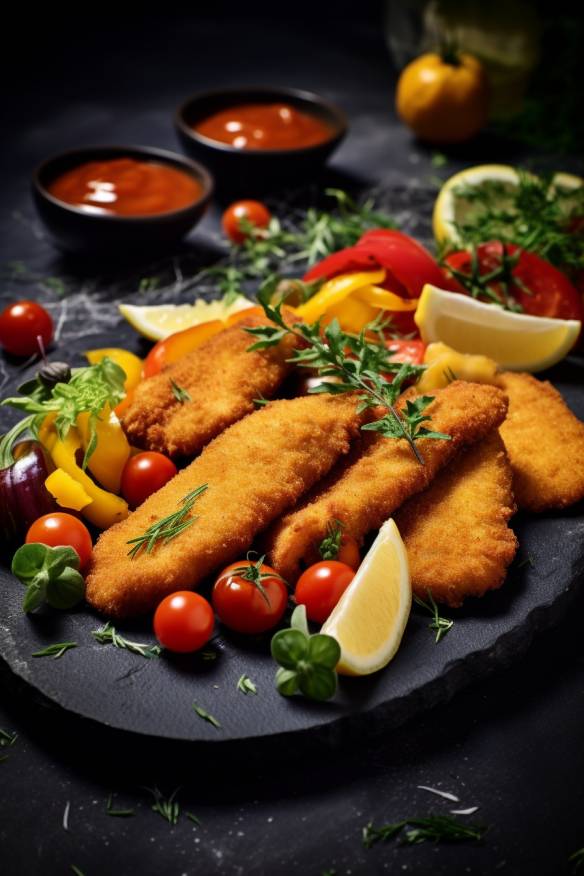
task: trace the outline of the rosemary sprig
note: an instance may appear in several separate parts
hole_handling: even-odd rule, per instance
[[[453,842],[476,841],[481,840],[487,830],[484,826],[476,824],[464,824],[451,816],[434,816],[409,818],[401,821],[376,827],[370,822],[363,829],[362,835],[363,845],[368,849],[378,842],[386,842],[400,836],[401,844],[417,844],[425,842]]]
[[[258,297],[266,315],[273,324],[244,329],[258,340],[248,350],[262,350],[277,344],[288,334],[293,334],[302,342],[290,359],[296,366],[314,368],[321,377],[336,377],[336,382],[326,381],[311,389],[312,393],[329,393],[334,394],[357,392],[358,411],[380,406],[387,411],[385,415],[361,427],[365,430],[376,431],[387,438],[406,439],[419,463],[423,464],[423,459],[414,442],[422,437],[449,440],[450,436],[430,430],[424,424],[431,419],[424,412],[434,397],[424,396],[407,401],[402,411],[398,411],[396,403],[406,381],[420,376],[425,367],[392,361],[392,354],[385,345],[367,338],[368,331],[379,332],[379,322],[365,327],[358,336],[343,332],[337,320],[333,320],[323,331],[319,322],[309,325],[300,323],[289,326],[281,314],[281,302],[273,306],[270,302],[274,277],[262,284]]]
[[[154,523],[141,535],[128,540],[127,544],[134,545],[128,554],[133,560],[143,548],[150,554],[158,542],[167,543],[176,537],[196,521],[196,516],[187,519],[187,515],[192,511],[196,501],[207,489],[209,485],[205,484],[187,494],[180,502],[181,508],[177,511]]]
[[[56,643],[48,646],[44,649],[33,653],[32,657],[51,657],[54,659],[58,659],[64,655],[69,650],[77,647],[77,642],[63,642],[61,643]]]
[[[184,388],[180,386],[170,377],[170,381],[172,392],[174,397],[181,405],[192,400],[190,393]]]
[[[76,866],[76,865],[73,864],[69,866],[71,870],[75,875],[76,876],[85,876],[85,875],[81,869]]]
[[[436,633],[435,643],[439,643],[444,636],[450,631],[454,624],[452,619],[445,618],[440,615],[438,607],[433,598],[431,591],[427,589],[427,602],[414,595],[414,600],[416,604],[431,614],[433,619],[429,625],[429,629],[434,630]]]
[[[107,800],[106,805],[106,811],[107,815],[114,817],[130,817],[135,815],[135,810],[132,808],[121,809],[117,809],[113,807],[113,795],[114,794],[110,793]]]
[[[199,717],[204,720],[213,725],[214,727],[219,728],[222,726],[218,720],[214,716],[209,713],[202,707],[195,703],[193,706],[194,710]]]
[[[91,632],[94,637],[100,644],[110,644],[117,648],[124,649],[148,659],[160,656],[162,649],[158,644],[148,644],[131,641],[125,638],[117,632],[114,626],[109,621],[100,628]]]
[[[155,786],[154,788],[145,788],[148,792],[152,794],[154,798],[154,802],[151,809],[167,821],[173,826],[177,824],[180,814],[180,806],[175,798],[181,788],[176,788],[174,792],[166,799],[159,789]]]
[[[253,681],[244,673],[239,679],[237,683],[237,690],[240,691],[246,695],[250,694],[257,695],[257,687]]]

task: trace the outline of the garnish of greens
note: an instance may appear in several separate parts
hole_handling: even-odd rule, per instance
[[[50,657],[53,659],[58,659],[64,655],[67,651],[77,647],[77,642],[64,642],[52,644],[41,650],[33,653],[32,656],[36,658],[43,657]]]
[[[343,525],[340,521],[335,520],[327,524],[327,535],[321,542],[318,549],[320,556],[322,560],[336,560],[338,556],[341,545]]]
[[[433,618],[430,624],[428,625],[430,629],[436,632],[435,642],[439,643],[444,636],[450,631],[454,624],[453,620],[441,616],[437,605],[434,600],[430,590],[427,590],[427,601],[423,600],[414,594],[414,600],[417,605],[428,612]]]
[[[21,546],[14,554],[11,567],[12,573],[27,587],[23,602],[23,610],[29,613],[45,602],[56,609],[70,609],[83,599],[85,590],[83,577],[79,572],[79,555],[72,547],[52,547],[38,543],[29,543]]]
[[[521,255],[521,249],[512,254],[508,253],[506,247],[502,247],[499,265],[489,272],[481,274],[476,245],[472,242],[468,245],[471,258],[471,273],[467,274],[453,267],[442,259],[441,263],[469,293],[475,299],[499,305],[512,312],[520,313],[524,310],[512,294],[512,286],[519,287],[527,296],[532,294],[519,277],[512,273],[517,264]],[[497,283],[497,291],[490,287]]]
[[[517,187],[495,180],[485,180],[480,186],[460,185],[453,193],[466,202],[464,218],[455,225],[464,244],[477,244],[492,240],[514,243],[525,249],[536,253],[561,269],[570,272],[576,272],[584,267],[584,248],[582,244],[582,235],[574,232],[573,223],[584,215],[584,185],[577,189],[570,189],[555,185],[551,176],[541,177],[519,170]]]
[[[276,673],[275,682],[279,693],[288,697],[299,691],[307,698],[322,701],[327,700],[334,696],[337,688],[337,675],[335,670],[341,655],[340,645],[332,636],[319,633],[311,635],[308,628],[305,605],[298,605],[291,616],[291,627],[277,632],[271,640],[271,652],[274,659],[280,666]]]
[[[237,685],[237,690],[245,694],[246,695],[250,694],[257,695],[257,687],[253,681],[244,673],[239,679]]]
[[[386,842],[399,837],[402,844],[419,844],[425,842],[453,842],[480,841],[486,832],[487,827],[476,824],[467,824],[449,816],[439,816],[417,817],[405,819],[396,823],[392,823],[375,827],[371,822],[364,827],[362,835],[363,845],[368,849],[378,842]]]
[[[8,748],[14,745],[19,735],[15,732],[9,732],[0,727],[0,749]],[[0,759],[0,763],[8,759],[8,755],[4,755]]]
[[[180,386],[171,378],[170,381],[172,392],[174,397],[181,405],[192,400],[191,396],[187,390]]]
[[[135,810],[131,808],[121,809],[113,807],[113,796],[110,792],[106,804],[106,812],[109,816],[116,817],[131,817],[135,815]]]
[[[248,561],[248,565],[234,568],[230,571],[230,575],[234,577],[236,576],[248,581],[254,585],[260,593],[266,603],[270,606],[270,600],[267,592],[262,582],[267,578],[276,578],[286,583],[282,577],[274,571],[266,572],[262,572],[262,566],[265,559],[265,555],[260,556],[255,564],[251,559],[254,552],[248,552],[246,557]]]
[[[204,484],[187,494],[180,502],[180,509],[149,526],[143,534],[129,540],[127,544],[134,545],[128,554],[133,560],[143,548],[147,553],[151,553],[156,545],[160,542],[166,544],[195,523],[197,516],[187,517],[193,509],[197,499],[207,490],[208,485]]]
[[[127,376],[121,367],[107,357],[97,364],[73,370],[68,381],[53,382],[42,377],[47,366],[33,379],[18,388],[20,395],[4,399],[1,404],[13,407],[27,415],[0,439],[0,469],[7,468],[14,462],[12,448],[17,438],[27,431],[38,439],[40,429],[47,415],[55,415],[54,425],[60,440],[64,440],[71,427],[75,425],[78,414],[89,413],[88,430],[89,438],[82,465],[84,470],[97,444],[96,424],[106,403],[113,409],[125,396],[124,382]]]
[[[572,873],[576,874],[580,872],[584,869],[584,848],[581,848],[569,856],[568,861],[573,863]]]
[[[158,657],[163,649],[157,644],[149,644],[132,641],[125,638],[117,632],[114,626],[107,622],[104,626],[91,632],[93,636],[99,644],[110,644],[117,648],[127,650],[133,653],[148,659]]]
[[[199,705],[195,703],[193,706],[194,710],[199,717],[212,725],[217,728],[221,728],[222,725],[220,723],[216,718]]]
[[[277,344],[288,334],[294,334],[301,342],[301,346],[295,349],[290,361],[299,366],[316,369],[320,377],[336,377],[338,382],[325,381],[309,390],[309,392],[339,394],[357,391],[358,411],[381,406],[387,413],[375,420],[362,426],[364,430],[376,431],[385,437],[406,440],[420,463],[425,462],[414,442],[422,438],[449,440],[450,436],[430,430],[424,424],[431,418],[423,412],[434,399],[429,395],[406,401],[405,407],[399,412],[395,405],[406,380],[418,379],[424,370],[424,366],[392,362],[392,354],[383,343],[367,339],[367,333],[380,331],[380,323],[376,322],[364,327],[358,336],[342,331],[337,320],[333,320],[322,330],[319,322],[310,325],[299,323],[289,327],[281,314],[281,304],[270,304],[275,278],[271,278],[262,285],[258,297],[266,315],[274,325],[244,328],[257,340],[248,350],[262,350]]]
[[[154,802],[151,808],[154,812],[158,814],[172,825],[176,825],[178,821],[180,813],[180,807],[176,799],[176,797],[180,788],[175,789],[169,798],[165,798],[158,788],[154,787],[145,789],[154,796]]]

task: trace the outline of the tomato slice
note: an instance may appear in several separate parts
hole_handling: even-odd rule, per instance
[[[497,276],[502,270],[504,253],[509,257],[519,256],[510,271],[510,281],[507,285],[507,293],[520,307],[524,314],[553,318],[583,320],[584,310],[581,297],[577,289],[564,274],[537,254],[523,250],[514,244],[503,244],[499,241],[490,241],[479,245],[476,249],[476,270],[480,278],[495,272],[495,278],[486,284],[485,294],[477,296],[482,300],[488,300],[492,293],[504,302],[505,294],[502,278]],[[473,254],[465,249],[446,256],[445,265],[454,272],[459,292],[467,292],[468,287],[473,283]]]
[[[414,339],[393,339],[387,342],[387,347],[393,354],[392,361],[412,364],[417,365],[422,365],[424,361],[424,357],[427,345],[422,340]]]

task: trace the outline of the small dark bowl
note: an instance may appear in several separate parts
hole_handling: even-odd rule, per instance
[[[314,177],[345,136],[348,125],[344,112],[315,94],[298,89],[288,88],[246,87],[203,92],[193,95],[181,105],[175,116],[175,126],[181,143],[186,152],[212,169],[218,189],[225,193],[252,195],[262,193],[277,185],[307,181]],[[240,149],[202,135],[195,131],[192,126],[217,111],[246,103],[271,103],[281,101],[323,120],[331,129],[330,137],[321,143],[310,146],[291,149]]]
[[[82,254],[107,254],[122,258],[140,250],[162,252],[188,233],[200,220],[212,196],[214,185],[212,177],[205,167],[178,154],[156,148],[136,146],[97,146],[77,149],[62,153],[43,162],[33,173],[32,186],[34,201],[39,214],[56,245],[64,251]],[[88,213],[56,198],[49,193],[47,186],[63,173],[88,161],[118,158],[119,157],[137,158],[172,166],[194,177],[202,186],[202,195],[187,207],[163,213],[144,216],[124,216]]]

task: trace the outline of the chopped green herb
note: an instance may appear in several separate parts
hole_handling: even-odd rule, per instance
[[[517,569],[522,568],[527,565],[529,565],[532,567],[536,567],[532,555],[528,551],[526,558],[525,556],[517,565]]]
[[[181,404],[183,404],[186,402],[192,401],[192,398],[190,394],[187,390],[180,386],[170,377],[170,382],[174,398]]]
[[[204,720],[213,725],[214,727],[219,728],[222,726],[218,720],[214,716],[209,713],[202,707],[195,703],[193,706],[194,710],[199,717]]]
[[[11,732],[0,728],[0,748],[5,748],[13,746],[17,739],[19,735],[15,732]]]
[[[64,642],[62,643],[56,643],[48,646],[44,649],[33,653],[32,657],[51,657],[54,659],[58,659],[64,655],[69,650],[77,647],[77,642]]]
[[[257,688],[254,682],[244,673],[239,679],[237,685],[238,690],[245,694],[257,694]]]
[[[70,867],[75,876],[85,876],[85,874],[77,866],[72,864]]]
[[[188,493],[179,503],[182,507],[177,511],[151,525],[143,534],[129,540],[127,544],[135,546],[127,553],[133,560],[143,548],[150,554],[158,542],[167,543],[195,523],[197,516],[186,519],[188,514],[192,511],[197,499],[207,490],[209,485],[205,484]]]
[[[270,400],[266,399],[262,396],[261,397],[253,399],[253,404],[258,408],[264,407],[269,404]]]
[[[190,812],[185,812],[185,816],[192,822],[198,826],[202,825],[200,820],[197,816]]]
[[[139,281],[138,290],[139,293],[144,293],[155,290],[160,284],[160,278],[153,276],[155,277],[144,277]]]
[[[416,604],[431,614],[433,618],[428,628],[436,632],[436,636],[435,640],[438,644],[444,636],[450,631],[454,624],[454,621],[440,616],[439,610],[433,598],[431,591],[427,589],[427,602],[419,598],[418,596],[414,596],[414,600]]]
[[[112,804],[113,800],[113,796],[110,792],[106,804],[106,812],[109,816],[118,817],[130,817],[135,815],[135,810],[131,808],[122,809],[118,809],[114,808]]]
[[[456,819],[449,816],[430,816],[405,819],[396,823],[374,827],[371,822],[363,828],[362,837],[364,846],[369,849],[378,842],[386,842],[400,836],[402,844],[417,844],[425,842],[453,842],[480,841],[488,828],[481,825],[462,823]]]
[[[436,152],[432,154],[431,162],[433,167],[437,168],[441,168],[447,165],[448,159],[446,155],[440,152]]]
[[[91,632],[94,637],[100,644],[110,644],[117,648],[124,649],[148,659],[158,657],[163,649],[157,644],[146,644],[128,640],[118,633],[113,625],[108,622],[100,628]]]
[[[204,662],[209,662],[213,661],[217,659],[218,655],[216,651],[208,650],[204,650],[199,652],[201,657]]]
[[[57,277],[49,277],[42,280],[42,285],[52,291],[59,296],[63,296],[67,293],[67,288],[65,282],[61,278]]]
[[[584,869],[584,848],[581,848],[569,856],[568,861],[573,862],[573,866],[572,873],[576,874],[580,872]]]
[[[151,809],[167,821],[173,826],[177,824],[180,814],[180,807],[175,798],[181,788],[176,788],[169,798],[165,798],[158,788],[145,788],[154,796],[154,802]]]
[[[327,536],[321,542],[318,549],[322,560],[336,560],[338,556],[341,544],[343,525],[340,521],[334,520],[327,525]]]

